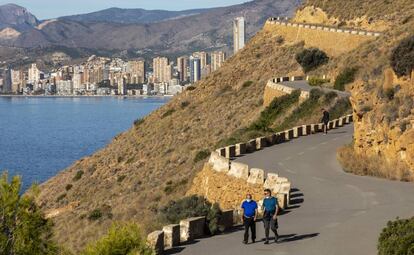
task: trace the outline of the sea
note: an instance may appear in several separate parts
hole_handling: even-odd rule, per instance
[[[131,128],[135,119],[144,117],[167,102],[170,98],[156,97],[140,98],[114,97],[17,97],[0,97],[0,172],[7,171],[9,176],[20,175],[22,179],[22,191],[27,190],[33,183],[42,183],[70,165],[77,160],[92,154],[106,145],[118,134]]]

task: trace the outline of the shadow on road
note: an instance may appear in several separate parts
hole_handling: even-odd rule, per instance
[[[313,233],[311,234],[307,234],[299,235],[295,234],[285,235],[281,235],[279,238],[279,243],[292,242],[306,239],[313,238],[319,235],[319,233]]]
[[[292,188],[290,192],[290,198],[289,205],[286,209],[281,211],[279,214],[280,215],[284,215],[289,213],[292,212],[293,209],[295,209],[299,208],[304,201],[304,194],[297,188]]]

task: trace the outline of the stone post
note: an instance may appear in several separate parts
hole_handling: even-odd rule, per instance
[[[249,169],[248,165],[238,162],[231,162],[230,170],[228,173],[229,176],[231,176],[242,179],[247,180],[249,177]]]
[[[237,144],[236,145],[236,157],[239,156],[240,156],[246,153],[246,147],[247,147],[245,143],[239,143]]]
[[[247,151],[251,153],[256,151],[256,139],[254,139],[250,140],[247,144]]]
[[[170,224],[172,225],[165,226],[163,227],[164,237],[164,241],[165,247],[171,248],[179,245],[180,243],[180,225],[178,224]]]
[[[258,137],[260,138],[256,138],[256,150],[260,150],[266,147],[267,146],[266,143],[266,137]]]
[[[195,239],[200,238],[204,235],[205,221],[205,217],[195,217],[193,218],[186,219],[180,221],[180,241],[183,242],[193,241]]]
[[[264,170],[256,168],[252,168],[251,170],[250,168],[250,174],[247,180],[248,183],[252,184],[256,184],[263,185],[264,183]]]
[[[225,157],[229,159],[234,158],[236,155],[236,147],[235,145],[232,145],[225,147]]]
[[[222,172],[226,173],[229,171],[230,167],[230,163],[229,159],[227,159],[221,156],[216,152],[212,152],[209,160],[208,163],[212,166],[213,170],[217,171],[218,172]]]
[[[278,178],[279,178],[278,174],[273,173],[269,173],[268,172],[267,177],[264,184],[264,188],[267,189],[273,189],[273,188],[277,183]]]
[[[162,231],[155,231],[151,233],[150,233],[147,238],[147,242],[150,247],[154,249],[156,255],[162,255],[164,251],[164,232]]]

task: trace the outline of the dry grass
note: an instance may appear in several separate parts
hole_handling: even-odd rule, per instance
[[[407,165],[400,161],[394,161],[390,162],[383,157],[375,156],[360,155],[355,152],[352,145],[348,145],[340,148],[337,152],[337,156],[338,160],[343,167],[345,171],[351,173],[362,176],[372,176],[394,180],[411,182],[414,181],[414,175],[409,169]]]

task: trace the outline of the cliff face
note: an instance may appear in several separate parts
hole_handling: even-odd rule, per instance
[[[355,131],[352,155],[348,155],[362,162],[358,167],[363,169],[359,173],[368,173],[389,178],[403,180],[414,180],[414,113],[413,109],[414,90],[412,74],[397,78],[391,67],[390,57],[394,48],[405,38],[414,35],[414,2],[402,0],[390,2],[384,1],[330,1],[308,0],[305,6],[298,11],[295,19],[310,22],[319,22],[330,25],[345,26],[355,25],[361,28],[382,31],[382,35],[374,40],[366,42],[354,50],[335,59],[317,71],[329,73],[333,77],[347,67],[356,67],[358,71],[356,81],[346,87],[352,92],[351,102],[353,106],[355,117]]]

